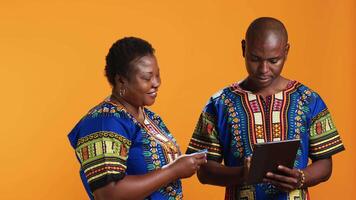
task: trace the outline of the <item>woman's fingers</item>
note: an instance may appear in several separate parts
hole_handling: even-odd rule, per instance
[[[194,157],[198,159],[201,159],[206,157],[206,153],[201,153],[192,155]]]
[[[196,160],[198,166],[202,165],[203,164],[207,163],[207,161],[206,154],[202,154],[200,155],[201,154],[194,156]]]
[[[191,156],[191,158],[195,160],[195,162],[199,167],[202,164],[206,163],[207,161],[206,153],[204,152],[200,153],[198,153],[187,155],[185,156]]]
[[[198,159],[197,160],[199,166],[203,164],[207,163],[207,161],[206,157],[202,157],[204,158]]]

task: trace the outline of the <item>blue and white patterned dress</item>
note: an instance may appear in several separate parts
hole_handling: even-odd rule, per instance
[[[181,153],[175,140],[166,127],[160,117],[148,109],[144,108],[145,118],[144,124],[138,123],[125,109],[122,105],[114,103],[108,98],[90,111],[85,117],[81,119],[68,136],[71,144],[81,165],[80,174],[82,181],[90,198],[93,199],[93,191],[113,181],[119,181],[127,175],[140,175],[148,173],[162,167],[176,159]],[[152,200],[165,200],[182,199],[182,190],[181,181],[177,180],[159,189],[146,198]]]

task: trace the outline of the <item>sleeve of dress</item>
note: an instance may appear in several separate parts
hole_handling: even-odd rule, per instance
[[[189,145],[187,149],[186,154],[194,153],[204,149],[208,149],[207,158],[209,160],[213,160],[221,163],[223,158],[222,153],[222,147],[219,141],[219,134],[217,130],[217,117],[216,110],[213,99],[210,100],[202,112],[197,123],[191,139]]]
[[[79,129],[78,138],[75,150],[83,171],[88,181],[88,183],[92,192],[97,189],[106,185],[111,182],[118,181],[125,177],[126,167],[126,162],[128,158],[128,155],[131,144],[130,136],[130,132],[132,132],[132,128],[128,121],[124,119],[120,119],[112,116],[113,117],[100,117],[87,119],[82,122]]]
[[[309,134],[310,139],[309,146],[309,157],[313,160],[315,160],[327,158],[345,149],[338,132],[332,119],[329,111],[320,96],[315,93],[312,94],[311,109],[311,120]]]

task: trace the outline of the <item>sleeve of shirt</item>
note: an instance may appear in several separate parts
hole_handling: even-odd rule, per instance
[[[133,128],[129,121],[111,116],[113,117],[100,117],[87,119],[82,122],[78,128],[78,138],[75,149],[78,158],[92,192],[97,189],[106,185],[111,182],[115,182],[124,178],[126,171],[126,163],[129,151],[131,145],[130,134],[133,130]]]
[[[315,160],[327,158],[345,149],[338,132],[332,119],[329,111],[320,96],[315,93],[314,92],[313,97],[311,104],[311,123],[309,133],[310,138],[309,147],[309,157],[313,160]]]
[[[194,131],[187,150],[185,154],[189,154],[197,152],[201,150],[208,149],[207,155],[207,159],[216,161],[220,163],[223,159],[222,152],[222,148],[219,141],[219,134],[217,130],[217,119],[216,108],[214,107],[214,103],[212,99],[211,99],[206,106],[200,116]]]

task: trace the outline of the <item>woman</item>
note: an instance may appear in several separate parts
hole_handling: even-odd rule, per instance
[[[95,107],[76,125],[69,135],[70,142],[75,150],[81,165],[81,178],[91,199],[153,199],[182,199],[182,191],[180,179],[192,176],[202,163],[206,163],[206,154],[199,154],[182,156],[175,140],[168,130],[159,116],[146,108],[154,103],[161,82],[159,70],[152,46],[146,41],[138,38],[130,37],[116,41],[111,48],[106,58],[106,65],[105,70],[107,78],[112,87],[112,95]]]

